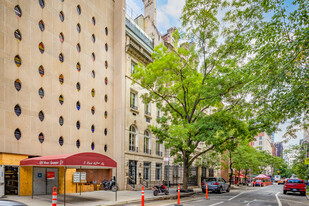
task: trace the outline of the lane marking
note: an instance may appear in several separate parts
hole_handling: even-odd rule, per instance
[[[245,192],[241,192],[241,193],[229,199],[229,201],[230,201],[244,193]]]
[[[278,206],[282,206],[281,202],[278,196],[279,193],[280,195],[280,192],[278,192],[277,194],[276,192],[276,196],[275,194],[278,204]]]
[[[216,203],[209,206],[213,206],[218,205],[224,203],[223,201]]]

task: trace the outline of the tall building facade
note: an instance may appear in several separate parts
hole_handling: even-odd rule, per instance
[[[269,136],[266,132],[262,132],[260,133],[254,137],[254,141],[252,142],[252,146],[257,149],[265,151],[269,153],[270,154],[272,154],[271,137],[270,134]]]
[[[276,144],[275,142],[276,152],[276,156],[279,157],[283,157],[283,146],[282,142],[277,142]]]

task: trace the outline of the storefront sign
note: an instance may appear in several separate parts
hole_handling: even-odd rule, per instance
[[[47,171],[47,179],[50,180],[55,179],[55,172],[49,171]]]
[[[85,183],[86,181],[86,172],[81,172],[81,176],[80,177],[80,172],[74,172],[73,175],[73,183],[78,183],[82,182],[80,183]]]

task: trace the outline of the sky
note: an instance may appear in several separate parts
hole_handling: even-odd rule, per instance
[[[157,27],[161,34],[165,34],[168,28],[173,27],[180,27],[181,23],[179,19],[181,15],[182,9],[185,3],[185,0],[157,0]],[[126,0],[126,9],[127,9],[126,13],[133,19],[139,15],[144,13],[144,9],[143,11],[144,6],[142,0]],[[279,131],[274,134],[275,142],[279,142],[283,140],[282,137],[286,131],[286,126],[288,128],[289,122],[284,123],[286,124],[281,124],[279,128],[282,131]],[[285,149],[290,145],[299,144],[299,140],[303,138],[303,132],[301,131],[296,133],[298,138],[290,140],[288,143],[283,143]],[[292,0],[286,0],[287,9],[290,13],[296,7],[292,4]]]

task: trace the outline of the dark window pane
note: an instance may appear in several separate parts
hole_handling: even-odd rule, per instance
[[[77,140],[76,143],[77,148],[81,147],[80,146],[80,140]]]
[[[64,20],[64,15],[62,11],[59,12],[59,17],[62,23]]]
[[[76,106],[79,111],[81,106],[79,101],[77,101]]]
[[[96,23],[95,17],[92,17],[92,24],[95,25]]]
[[[43,111],[40,111],[38,116],[39,116],[40,121],[43,121],[44,119],[44,115]]]
[[[43,20],[40,20],[39,23],[39,27],[41,31],[44,31],[45,30],[45,26]]]
[[[45,138],[44,139],[44,135],[45,134],[41,133],[39,135],[39,142],[42,143],[43,143]]]
[[[80,127],[80,122],[78,121],[77,120],[76,125],[76,126],[79,131]]]
[[[78,71],[79,73],[81,70],[81,66],[79,62],[76,64],[76,68]]]
[[[76,88],[79,92],[81,88],[80,85],[79,81],[76,85]]]
[[[16,5],[14,9],[15,13],[18,17],[21,17],[22,16],[22,12],[19,6],[20,5]]]
[[[18,128],[14,131],[14,135],[17,140],[19,140],[21,137],[21,132]]]
[[[60,33],[59,35],[59,39],[62,44],[64,42],[64,38],[63,33]]]
[[[42,9],[45,7],[45,3],[44,0],[39,0],[39,3]]]
[[[21,81],[18,79],[16,79],[14,83],[14,85],[17,91],[20,91],[21,89]]]
[[[44,75],[44,67],[41,65],[40,65],[38,70],[41,77],[45,76]]]
[[[21,41],[22,37],[20,32],[17,28],[17,30],[15,30],[14,35],[17,40]]]
[[[108,34],[108,29],[109,28],[105,27],[105,31],[106,37]]]
[[[60,84],[62,85],[64,82],[64,78],[62,74],[60,74],[59,79]]]
[[[59,145],[62,146],[64,142],[62,135],[59,139]]]
[[[80,5],[77,5],[77,13],[80,15],[81,14],[81,10]]]
[[[60,95],[59,98],[59,103],[62,105],[64,103],[64,99],[62,95]]]
[[[94,150],[95,149],[95,145],[93,141],[91,144],[91,149]]]
[[[19,104],[15,105],[14,110],[16,115],[19,116],[21,115],[21,109],[19,105],[17,105]]]
[[[41,99],[44,97],[44,92],[43,88],[40,88],[38,92]]]
[[[39,44],[39,51],[43,54],[45,50],[44,44],[41,42]]]
[[[64,120],[62,116],[59,117],[59,123],[61,127],[64,123]]]
[[[59,60],[62,64],[64,60],[63,54],[61,52],[59,55]]]
[[[14,57],[14,61],[17,67],[20,67],[22,63],[22,61],[19,55],[17,55]]]

